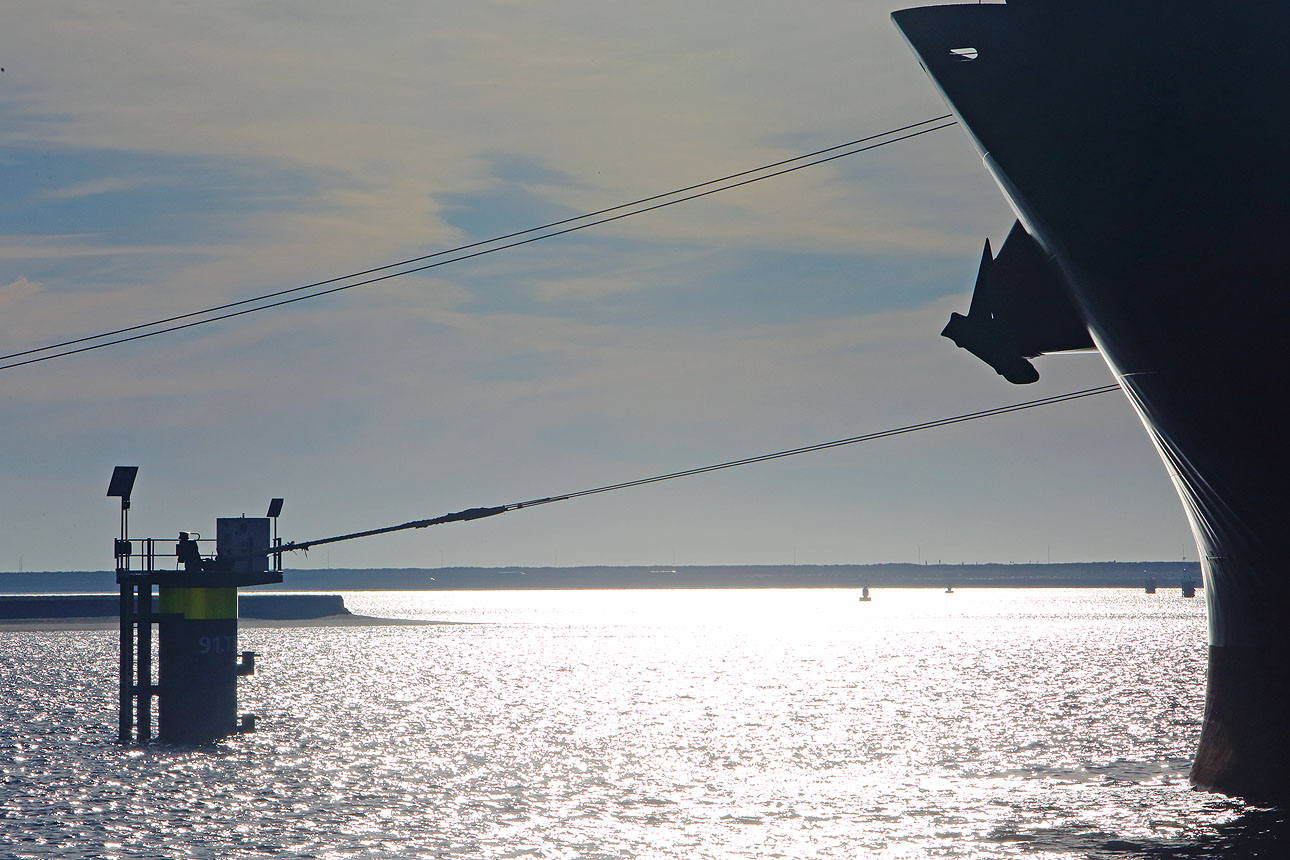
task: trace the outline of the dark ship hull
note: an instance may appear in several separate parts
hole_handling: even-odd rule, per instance
[[[1290,374],[1290,349],[1283,341],[1290,318],[1290,120],[1285,109],[1290,90],[1290,2],[1177,0],[1009,0],[1008,4],[943,6],[898,11],[893,18],[977,146],[1048,266],[1072,312],[1102,353],[1148,429],[1182,500],[1198,545],[1209,611],[1210,661],[1204,725],[1192,775],[1193,784],[1231,794],[1284,802],[1290,797],[1290,640],[1290,579],[1283,568],[1290,555],[1290,506],[1286,493],[1290,414],[1284,394]],[[1007,318],[1006,300],[981,313],[988,325]],[[1000,368],[996,349],[968,347]],[[1042,344],[1011,357],[1009,361],[1044,351]],[[1012,283],[1009,294],[1025,293],[1025,284]]]

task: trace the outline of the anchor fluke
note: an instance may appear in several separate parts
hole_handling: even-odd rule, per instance
[[[1044,353],[1090,348],[1093,344],[1085,325],[1067,296],[1063,277],[1023,226],[1016,222],[996,258],[993,254],[989,240],[985,242],[968,315],[953,313],[941,334],[980,359],[1013,384],[1029,384],[1039,380],[1039,374],[1029,360]]]

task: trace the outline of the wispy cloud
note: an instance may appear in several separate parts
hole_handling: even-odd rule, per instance
[[[103,177],[62,188],[43,191],[41,197],[52,200],[69,200],[97,195],[123,192],[133,190],[139,186],[138,181],[115,177]]]
[[[53,260],[113,256],[123,256],[188,255],[211,250],[211,246],[161,244],[155,245],[126,245],[104,244],[101,236],[63,234],[36,236],[0,236],[0,260]]]
[[[4,285],[0,285],[0,306],[16,302],[33,296],[40,292],[42,288],[40,284],[23,277]]]

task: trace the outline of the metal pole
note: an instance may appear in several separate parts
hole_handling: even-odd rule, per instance
[[[132,737],[133,721],[132,677],[133,673],[133,608],[134,586],[123,582],[120,586],[120,670],[119,727],[118,740],[122,743],[129,743]]]
[[[128,743],[132,738],[134,718],[133,704],[134,644],[135,615],[134,608],[135,587],[128,583],[120,583],[119,630],[119,717],[118,738],[121,743]],[[124,495],[121,500],[120,541],[128,541],[128,500]],[[129,558],[121,553],[119,544],[114,551],[116,572],[119,580],[122,573],[129,573]]]
[[[152,583],[140,583],[138,590],[138,601],[136,610],[138,654],[137,667],[137,677],[135,690],[138,740],[142,743],[146,743],[151,739],[152,679],[151,657],[152,653]]]

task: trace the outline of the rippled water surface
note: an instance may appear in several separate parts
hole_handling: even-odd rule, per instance
[[[4,684],[0,750],[0,857],[573,858],[1278,857],[1289,834],[1283,814],[1190,790],[1186,778],[1202,712],[1205,660],[1203,603],[1161,591],[973,589],[946,595],[936,590],[880,590],[868,604],[847,590],[392,593],[347,594],[347,605],[359,613],[469,623],[439,626],[244,630],[241,645],[261,652],[257,675],[241,682],[242,709],[260,714],[260,731],[210,749],[115,745],[115,632],[0,632]]]

